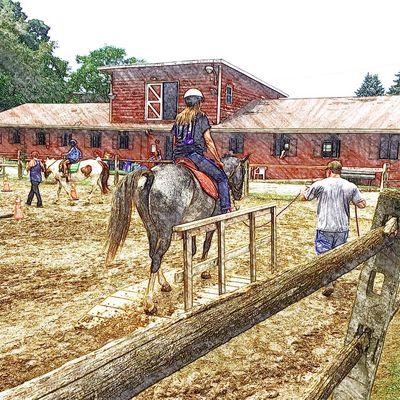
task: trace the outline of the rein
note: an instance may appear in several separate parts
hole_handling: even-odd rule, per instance
[[[301,193],[300,193],[294,198],[284,207],[276,214],[276,218],[282,214],[287,209],[297,200]],[[256,228],[259,228],[264,227],[270,224],[271,222],[271,220],[270,220],[265,223],[260,225],[256,225]],[[249,227],[249,224],[245,221],[241,221],[248,227]],[[235,205],[235,202],[234,203]]]

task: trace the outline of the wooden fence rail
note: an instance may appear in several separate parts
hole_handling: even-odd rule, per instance
[[[289,270],[278,274],[268,281],[255,282],[230,294],[222,295],[218,300],[195,309],[183,315],[176,316],[134,333],[124,338],[112,341],[100,349],[70,362],[51,372],[0,394],[0,399],[6,400],[17,399],[59,399],[129,399],[138,393],[248,329],[318,290],[382,251],[398,245],[400,239],[392,234],[397,230],[397,219],[400,215],[400,194],[391,212],[385,216],[386,210],[377,208],[377,213],[382,217],[394,215],[386,225],[387,229],[383,226],[377,227],[364,236]],[[392,254],[398,264],[399,253]]]
[[[226,293],[226,262],[231,260],[243,254],[249,253],[250,261],[250,282],[256,282],[256,248],[267,243],[271,243],[271,267],[273,271],[276,269],[277,249],[277,239],[276,206],[259,206],[251,208],[233,212],[183,224],[174,227],[174,232],[181,235],[183,239],[183,271],[178,271],[175,275],[175,283],[184,281],[184,307],[186,312],[193,307],[193,279],[194,275],[199,274],[214,266],[218,267],[218,291],[220,295]],[[217,257],[205,260],[197,264],[193,264],[192,251],[192,238],[199,234],[217,230],[218,241],[217,239]],[[248,222],[249,232],[249,244],[226,252],[225,243],[226,226],[240,222]],[[256,240],[256,217],[266,214],[270,214],[270,236],[264,236],[263,238]]]

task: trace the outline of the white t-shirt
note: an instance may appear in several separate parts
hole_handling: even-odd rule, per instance
[[[361,194],[356,185],[340,177],[330,177],[319,181],[315,182],[306,190],[304,194],[307,200],[318,199],[317,218],[317,230],[332,232],[344,232],[349,230],[350,209],[349,204],[351,202],[355,204],[363,200]]]

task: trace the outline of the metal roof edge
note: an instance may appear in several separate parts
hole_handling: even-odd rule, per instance
[[[330,134],[334,133],[341,134],[355,134],[359,133],[363,134],[372,133],[378,134],[385,133],[393,133],[400,134],[400,129],[396,128],[391,128],[371,129],[367,128],[363,129],[357,128],[293,128],[233,128],[225,127],[218,125],[212,125],[212,131],[216,133],[253,133],[272,134],[276,133],[309,134],[325,133]]]
[[[35,129],[68,129],[75,130],[79,129],[84,130],[99,130],[122,131],[131,130],[146,131],[146,130],[158,132],[170,132],[172,126],[167,125],[161,126],[148,126],[144,125],[132,126],[123,126],[101,125],[97,126],[75,125],[49,125],[43,124],[39,125],[27,124],[8,124],[0,123],[0,128],[12,128]]]

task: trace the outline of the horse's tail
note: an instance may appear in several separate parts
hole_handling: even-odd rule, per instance
[[[103,194],[108,194],[110,191],[110,189],[108,185],[108,181],[110,173],[109,172],[109,167],[104,161],[100,160],[98,160],[98,161],[102,167],[102,171],[100,175],[101,187],[101,189]]]
[[[113,261],[119,248],[123,246],[128,233],[131,217],[132,209],[138,187],[138,182],[141,177],[146,177],[146,182],[143,188],[148,191],[154,178],[152,171],[136,171],[136,172],[128,174],[117,186],[113,196],[111,207],[111,213],[108,226],[106,249],[107,247],[106,263],[107,265]]]

